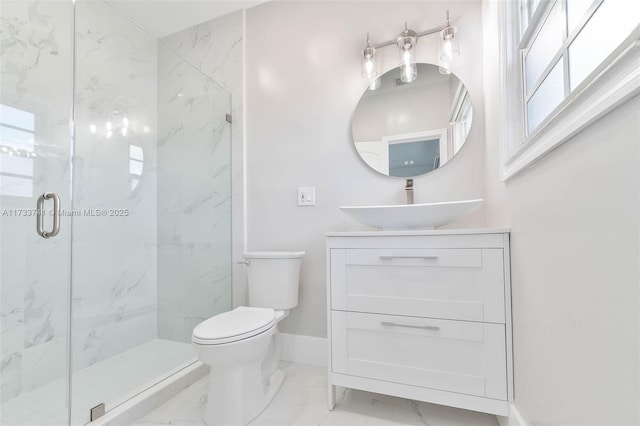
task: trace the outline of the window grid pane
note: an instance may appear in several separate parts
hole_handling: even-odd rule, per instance
[[[130,173],[131,174],[139,176],[142,175],[143,166],[143,162],[131,159],[130,160],[130,165],[129,169]]]
[[[0,103],[0,123],[6,124],[26,130],[33,132],[35,131],[35,115],[32,113],[11,107]]]
[[[0,196],[12,196],[29,198],[33,196],[33,179],[28,177],[8,176],[0,174]]]
[[[570,90],[572,91],[581,83],[603,62],[605,58],[613,52],[638,24],[640,20],[640,1],[612,0],[605,0],[595,12],[578,34],[569,47],[569,70]]]
[[[526,104],[527,124],[527,134],[531,134],[564,99],[564,78],[563,61],[561,57],[556,64],[536,91]]]
[[[640,1],[614,0],[556,0],[546,19],[535,24],[541,28],[530,28],[529,33],[537,31],[537,35],[522,48],[525,53],[522,60],[523,72],[522,88],[525,104],[526,135],[530,135],[566,97],[591,75],[596,68],[637,28],[640,21]],[[561,58],[551,67],[550,62]],[[525,0],[528,7],[532,0]],[[525,19],[529,20],[531,15],[527,15]],[[594,10],[596,4],[600,4],[598,8]]]
[[[562,8],[561,1],[557,1],[546,20],[544,21],[540,30],[531,45],[525,57],[526,93],[528,94],[535,90],[535,84],[540,78],[552,59],[561,48],[565,37],[563,12]]]
[[[5,174],[18,175],[28,177],[32,177],[34,170],[33,159],[29,158],[26,158],[22,156],[5,154],[0,154],[0,174]]]
[[[20,130],[0,124],[0,145],[17,149],[33,151],[34,145],[34,132]]]
[[[541,0],[522,0],[521,7],[521,36],[525,32],[532,18],[541,2]]]
[[[594,2],[594,0],[566,0],[567,14],[567,20],[568,32],[571,33],[575,30],[577,25],[580,21],[589,8]]]

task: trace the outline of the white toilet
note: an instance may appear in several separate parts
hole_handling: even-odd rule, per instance
[[[305,252],[244,252],[247,268],[249,307],[242,307],[214,316],[196,326],[193,332],[192,341],[202,362],[210,367],[210,379],[208,401],[203,420],[210,426],[223,425],[227,426],[246,425],[258,415],[272,400],[284,380],[284,373],[278,367],[280,355],[280,343],[277,325],[298,303],[300,264]]]

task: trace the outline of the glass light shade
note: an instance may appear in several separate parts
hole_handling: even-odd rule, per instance
[[[458,39],[455,34],[456,34],[456,27],[447,27],[441,32],[440,49],[440,59],[443,61],[450,61],[460,54]]]
[[[380,78],[375,78],[377,79],[372,80],[369,86],[368,90],[369,90],[373,91],[378,89],[380,87],[381,83]]]
[[[414,81],[417,77],[417,68],[415,54],[415,49],[413,47],[406,49],[400,49],[400,59],[401,81],[407,83]]]
[[[363,51],[362,58],[362,66],[361,73],[362,77],[367,79],[372,80],[378,75],[377,69],[377,65],[375,59],[375,48],[370,47],[366,47]]]

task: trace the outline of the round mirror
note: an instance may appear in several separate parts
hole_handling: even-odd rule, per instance
[[[466,88],[454,74],[436,65],[421,63],[417,65],[418,74],[415,81],[408,83],[401,82],[399,67],[381,75],[379,84],[372,84],[362,96],[356,108],[352,123],[352,136],[356,149],[364,162],[375,170],[387,176],[406,177],[413,177],[430,172],[446,164],[460,149],[467,139],[472,121],[472,109],[470,97]]]

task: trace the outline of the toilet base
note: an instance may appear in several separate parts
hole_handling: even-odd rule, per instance
[[[260,365],[249,368],[230,370],[210,370],[210,380],[207,406],[202,420],[209,426],[245,426],[257,417],[271,402],[284,382],[285,374],[281,369],[277,369],[269,378],[265,378],[262,383],[255,383],[252,379],[261,377],[260,373],[254,369]]]
[[[210,346],[194,343],[200,359],[210,367],[210,371],[208,399],[203,417],[204,423],[210,426],[245,426],[261,413],[273,399],[284,382],[285,374],[279,367],[280,353],[280,335],[276,325],[265,332],[237,342]],[[280,319],[285,316],[280,314]]]
[[[278,368],[272,375],[270,379],[268,379],[268,383],[265,389],[265,397],[267,401],[264,408],[271,402],[281,387],[283,383],[285,378],[285,374],[282,370]]]

